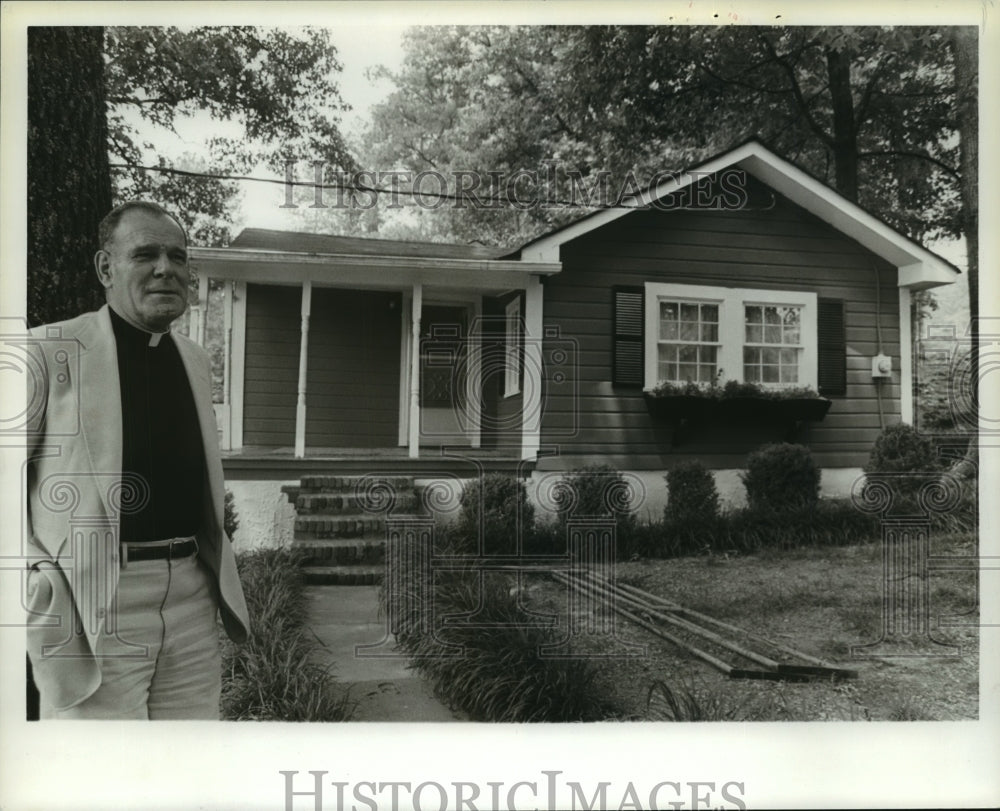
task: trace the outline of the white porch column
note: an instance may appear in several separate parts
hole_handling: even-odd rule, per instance
[[[422,296],[422,285],[418,283],[413,286],[411,305],[411,315],[410,390],[408,422],[409,435],[408,440],[408,454],[410,458],[417,458],[419,454],[420,412],[420,347]]]
[[[294,454],[296,458],[303,458],[305,449],[306,407],[307,383],[307,367],[309,323],[311,307],[311,293],[312,287],[311,280],[307,279],[303,281],[301,304],[300,353],[298,379],[298,396],[296,414],[295,439],[295,447]]]
[[[899,299],[900,343],[900,396],[901,418],[903,423],[912,425],[914,421],[913,380],[913,359],[912,350],[914,337],[912,333],[911,300],[910,288],[902,287],[898,289]]]
[[[539,277],[531,276],[525,289],[523,359],[522,416],[522,460],[534,460],[537,456],[540,444],[542,377],[543,299],[543,288]]]

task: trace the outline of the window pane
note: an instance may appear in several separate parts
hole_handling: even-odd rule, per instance
[[[800,344],[800,330],[798,326],[789,326],[785,325],[783,329],[783,344]]]
[[[768,383],[774,383],[779,382],[779,371],[777,366],[763,365],[762,370],[763,382]]]
[[[679,359],[682,363],[691,362],[695,362],[697,359],[697,346],[681,346],[679,349]]]
[[[760,367],[755,365],[749,365],[744,367],[744,378],[745,382],[760,383]]]
[[[779,350],[770,348],[765,348],[761,350],[761,356],[763,364],[776,365],[779,363]]]
[[[678,306],[676,302],[661,302],[660,317],[662,321],[674,321],[678,320]]]
[[[683,363],[679,365],[679,382],[697,381],[697,365]]]
[[[770,344],[781,344],[781,326],[764,326],[764,342]]]
[[[783,365],[797,365],[797,350],[793,349],[780,349],[780,363]]]
[[[703,304],[701,307],[701,321],[707,323],[718,323],[718,305],[712,304]]]
[[[683,303],[681,305],[681,321],[688,322],[697,322],[699,319],[699,304]]]
[[[680,341],[697,342],[699,339],[699,325],[696,323],[682,322],[680,326]]]
[[[780,370],[780,383],[787,383],[791,384],[798,383],[798,370],[797,366],[782,366]]]
[[[764,311],[764,316],[765,324],[772,325],[779,325],[781,322],[781,317],[779,313],[779,308],[771,306],[763,307]]]
[[[746,325],[746,341],[749,343],[761,343],[763,338],[763,327],[758,326]]]
[[[762,308],[758,306],[747,306],[745,309],[745,322],[748,324],[759,324],[763,323],[763,319],[761,311]]]
[[[716,363],[718,347],[703,346],[699,348],[699,362],[706,364],[711,364],[713,367]]]
[[[714,342],[718,341],[718,325],[714,323],[710,323],[701,325],[701,340],[704,342]]]

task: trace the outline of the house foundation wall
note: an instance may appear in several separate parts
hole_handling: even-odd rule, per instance
[[[279,548],[291,544],[294,533],[295,509],[281,489],[284,485],[297,486],[299,480],[232,480],[227,482],[227,489],[232,492],[239,525],[233,537],[234,550],[239,553],[261,548]],[[448,523],[456,519],[460,511],[460,499],[463,488],[470,479],[429,477],[415,477],[415,488],[424,494],[423,502],[439,521]],[[662,516],[668,495],[665,470],[643,470],[639,471],[623,471],[639,492],[634,509],[641,522],[659,520]],[[548,497],[554,484],[565,477],[566,473],[555,471],[534,471],[526,483],[528,498],[534,506],[537,520],[546,521],[555,517],[555,511]],[[821,496],[825,498],[848,498],[855,481],[863,474],[860,468],[827,468],[822,471]],[[740,507],[746,504],[745,491],[740,477],[741,469],[712,470],[723,507]]]
[[[260,548],[278,548],[289,545],[293,538],[295,509],[281,489],[283,485],[298,485],[298,480],[281,481],[269,480],[234,480],[226,482],[226,487],[233,495],[233,503],[239,524],[232,540],[235,553],[244,552]]]

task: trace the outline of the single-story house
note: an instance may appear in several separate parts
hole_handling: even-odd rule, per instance
[[[191,258],[202,292],[190,318],[194,338],[217,345],[217,407],[228,482],[251,512],[265,486],[318,472],[402,472],[419,476],[466,475],[497,467],[535,476],[603,461],[641,475],[650,494],[664,487],[661,474],[683,459],[698,458],[717,471],[724,491],[750,451],[767,441],[792,437],[812,448],[829,492],[847,492],[883,424],[913,420],[912,293],[953,282],[959,270],[755,140],[664,180],[619,207],[605,208],[512,250],[246,229],[226,248],[192,248]],[[663,384],[753,382],[768,390],[810,387],[831,402],[822,421],[787,419],[782,424],[695,414],[665,419],[646,392]]]

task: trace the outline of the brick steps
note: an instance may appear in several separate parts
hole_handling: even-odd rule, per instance
[[[370,500],[352,494],[324,492],[314,493],[305,493],[300,490],[295,500],[296,509],[298,516],[315,515],[355,515],[364,514],[363,508]],[[412,513],[418,509],[420,500],[417,494],[413,492],[402,492],[395,497],[392,510],[395,513]]]
[[[350,565],[352,566],[303,566],[303,572],[307,583],[311,585],[376,585],[381,583],[383,579],[383,567]]]
[[[304,553],[303,563],[307,566],[316,566],[379,565],[383,564],[385,557],[385,541],[374,539],[350,539],[348,540],[313,541],[296,541],[295,547]]]
[[[296,508],[293,546],[303,552],[303,571],[307,583],[314,585],[359,585],[381,583],[384,572],[386,515],[373,509],[390,504],[381,497],[391,493],[391,516],[416,514],[420,508],[420,499],[411,477],[395,477],[313,475],[303,477],[298,485],[286,486],[281,489]],[[369,504],[372,511],[362,509]]]

